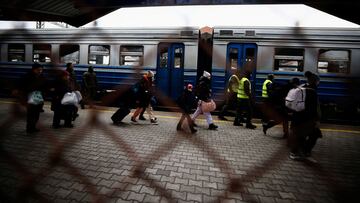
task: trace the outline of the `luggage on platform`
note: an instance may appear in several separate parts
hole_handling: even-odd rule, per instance
[[[127,116],[130,112],[130,110],[131,109],[122,107],[120,108],[113,114],[111,118],[114,124],[117,124],[121,122],[125,116]]]

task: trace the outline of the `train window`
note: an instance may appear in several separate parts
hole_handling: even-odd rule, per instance
[[[80,50],[79,45],[60,45],[60,63],[69,63],[78,64],[79,62],[79,58]]]
[[[120,65],[125,65],[142,66],[143,64],[144,46],[121,46],[120,51]]]
[[[90,45],[89,48],[89,54],[88,63],[91,64],[109,65],[110,59],[110,46],[108,45]]]
[[[33,62],[43,62],[47,63],[51,62],[51,45],[49,44],[34,44],[33,47]]]
[[[8,47],[8,61],[11,62],[24,62],[25,60],[25,45],[23,44],[9,44]]]
[[[230,48],[229,53],[229,63],[231,68],[234,68],[238,69],[238,50],[239,52],[238,48]]]
[[[276,48],[275,50],[274,65],[274,70],[280,71],[284,71],[289,72],[287,71],[296,72],[301,72],[303,71],[304,59],[304,49],[284,48]]]
[[[175,52],[174,55],[175,53],[174,60],[174,68],[181,68],[181,66],[183,59],[183,48],[177,48],[173,51]]]
[[[168,60],[168,47],[164,47],[166,46],[162,47],[161,46],[160,53],[160,68],[167,68]]]
[[[318,72],[321,73],[348,73],[351,71],[349,70],[350,64],[350,51],[348,50],[332,50],[322,49],[319,51],[318,64]]]

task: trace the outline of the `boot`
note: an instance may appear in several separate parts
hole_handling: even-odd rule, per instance
[[[176,130],[179,131],[181,131],[182,130],[181,123],[178,123],[177,126]]]

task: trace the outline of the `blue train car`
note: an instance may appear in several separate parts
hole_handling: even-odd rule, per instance
[[[1,58],[0,67],[1,91],[2,95],[7,95],[22,75],[31,68],[32,62],[38,62],[44,65],[46,74],[55,69],[65,69],[65,64],[69,62],[73,63],[78,82],[82,81],[82,75],[90,65],[94,67],[101,89],[108,90],[113,90],[120,86],[134,84],[145,71],[150,70],[156,73],[156,83],[161,93],[173,99],[177,98],[181,92],[185,83],[191,83],[195,84],[197,63],[198,29],[185,27],[183,28],[147,28],[129,29],[125,28],[119,29],[60,29],[38,30],[0,30]]]
[[[122,86],[134,84],[145,71],[150,70],[155,72],[155,83],[159,94],[163,95],[175,101],[182,91],[185,84],[190,83],[194,85],[204,70],[212,73],[212,84],[213,96],[217,103],[221,103],[223,99],[227,80],[230,75],[230,68],[242,69],[245,65],[252,67],[252,87],[258,101],[260,100],[262,84],[268,74],[275,74],[276,82],[284,83],[293,77],[298,77],[304,82],[304,72],[308,70],[318,74],[321,80],[319,88],[319,95],[323,113],[323,118],[339,120],[351,120],[359,122],[360,108],[359,102],[360,50],[360,30],[343,28],[299,28],[269,27],[219,27],[198,29],[194,27],[181,27],[177,28],[114,28],[98,29],[92,28],[70,29],[32,30],[0,30],[0,49],[1,53],[0,72],[1,92],[2,96],[9,96],[11,90],[22,75],[31,68],[32,62],[39,62],[45,66],[45,74],[54,69],[64,69],[66,63],[70,62],[74,64],[78,82],[82,81],[82,75],[90,65],[94,67],[101,89],[112,90]],[[172,105],[168,103],[159,105]]]
[[[262,85],[268,74],[274,74],[276,83],[286,83],[291,77],[299,77],[304,83],[304,71],[312,71],[320,76],[320,83],[318,92],[323,114],[323,118],[329,120],[346,120],[359,122],[359,112],[360,90],[359,86],[360,66],[360,29],[332,28],[300,28],[296,27],[292,28],[276,27],[215,27],[213,37],[213,57],[212,66],[215,77],[212,84],[217,96],[221,99],[225,82],[229,76],[230,68],[234,67],[241,70],[245,65],[250,65],[253,69],[252,78],[251,78],[253,90],[258,102],[261,96]]]

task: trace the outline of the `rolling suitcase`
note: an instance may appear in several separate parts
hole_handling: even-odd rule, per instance
[[[111,118],[114,124],[116,124],[121,123],[121,122],[125,116],[126,116],[130,113],[130,109],[128,108],[119,108],[112,116]]]

